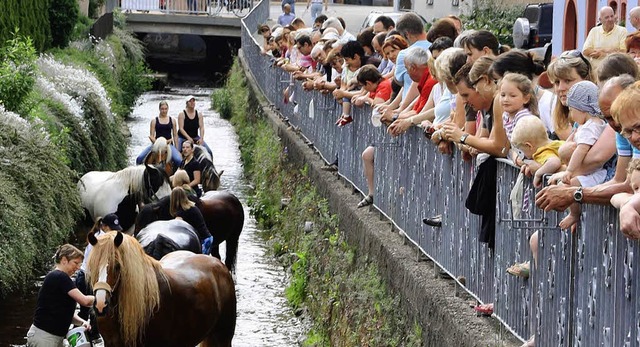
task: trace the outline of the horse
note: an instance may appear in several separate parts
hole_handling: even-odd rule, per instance
[[[106,347],[139,346],[192,347],[200,343],[200,347],[231,347],[236,325],[237,306],[234,282],[228,269],[216,258],[184,251],[173,252],[158,261],[145,254],[137,240],[131,236],[113,231],[97,237],[91,232],[87,237],[93,246],[88,262],[88,282],[94,288],[96,311],[98,315],[98,325]]]
[[[145,253],[159,261],[165,255],[174,251],[181,250],[190,251],[199,255],[202,250],[199,238],[196,232],[192,226],[183,220],[172,219],[174,220],[155,221],[133,235],[144,249]]]
[[[204,147],[199,145],[195,145],[193,155],[195,160],[199,163],[201,170],[201,182],[204,192],[210,191],[214,191],[218,189],[220,185],[220,176],[224,173],[224,169],[218,172],[214,166],[212,158],[208,152]]]
[[[171,158],[171,149],[170,145],[164,137],[159,137],[153,144],[150,151],[144,159],[143,163],[146,165],[162,165],[166,173],[170,176],[174,173],[174,169],[172,165]]]
[[[237,255],[238,245],[244,222],[244,210],[242,204],[236,196],[228,192],[220,191],[211,191],[206,193],[199,199],[191,197],[203,215],[206,224],[214,239],[214,242],[211,249],[211,255],[220,259],[219,244],[226,240],[226,253],[225,264],[230,271],[234,273]],[[154,203],[144,206],[136,218],[135,229],[136,233],[151,223],[158,220],[169,220],[173,218],[170,214],[169,210],[170,202],[170,197],[165,197]]]
[[[77,185],[80,194],[81,204],[93,221],[112,212],[118,215],[123,230],[127,230],[134,224],[135,220],[137,207],[143,203],[150,202],[152,198],[156,200],[169,195],[171,191],[169,178],[164,169],[158,166],[140,165],[125,168],[117,172],[99,171],[91,171],[82,176]]]

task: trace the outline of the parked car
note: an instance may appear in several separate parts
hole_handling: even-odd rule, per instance
[[[378,17],[384,15],[389,17],[396,23],[402,15],[410,11],[391,12],[371,11],[364,21],[360,30],[364,29],[373,25]],[[416,13],[421,19],[426,26],[427,21],[424,17],[417,13]]]
[[[553,3],[541,3],[537,4],[530,4],[526,6],[522,17],[517,19],[513,28],[513,40],[515,48],[529,49],[531,48],[542,47],[551,42],[553,26]]]

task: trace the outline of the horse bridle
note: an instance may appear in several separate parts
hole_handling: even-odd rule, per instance
[[[151,181],[150,174],[149,174],[145,172],[146,179],[147,183],[145,186],[145,190],[146,189],[147,184],[150,190],[151,190],[153,194],[149,196],[150,200],[152,198],[156,200],[156,201],[159,200],[158,195],[157,197],[157,192],[153,190],[152,182]]]

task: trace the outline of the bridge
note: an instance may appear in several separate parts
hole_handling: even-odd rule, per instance
[[[253,0],[108,0],[106,6],[107,13],[119,8],[125,14],[128,28],[135,33],[168,34],[181,34],[205,36],[213,36],[233,38],[240,38],[241,18],[247,14],[253,5]]]

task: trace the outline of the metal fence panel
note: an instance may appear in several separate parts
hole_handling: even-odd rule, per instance
[[[465,200],[477,171],[473,163],[463,161],[458,150],[452,155],[443,155],[416,129],[411,129],[402,137],[393,138],[386,134],[384,127],[376,128],[370,124],[370,107],[353,107],[351,114],[355,122],[339,129],[334,123],[342,112],[342,107],[331,95],[304,91],[296,81],[291,87],[289,74],[279,69],[270,67],[270,58],[261,54],[252,30],[267,17],[257,19],[269,3],[262,1],[243,21],[252,23],[243,27],[242,46],[249,68],[264,94],[289,122],[297,128],[329,163],[339,158],[339,173],[360,192],[368,193],[361,157],[362,151],[370,145],[375,145],[374,175],[375,207],[405,233],[409,240],[451,276],[465,284],[466,290],[482,302],[495,304],[495,317],[523,340],[534,334],[538,346],[640,346],[640,288],[635,284],[640,277],[633,270],[639,267],[638,243],[627,239],[618,231],[617,212],[610,207],[583,205],[581,227],[574,233],[556,228],[564,214],[546,213],[534,206],[536,190],[528,178],[524,179],[522,195],[511,201],[511,193],[519,172],[505,161],[498,161],[496,221],[496,243],[494,251],[479,241],[480,217],[472,214],[465,208]],[[531,275],[528,280],[514,277],[505,272],[512,263],[531,260]],[[528,240],[535,231],[538,235],[538,263],[535,267]],[[443,214],[442,228],[423,225],[421,219]],[[292,102],[285,103],[282,92],[287,86],[295,93]],[[313,118],[309,112],[311,99],[314,107]]]

